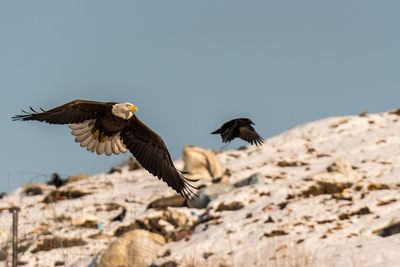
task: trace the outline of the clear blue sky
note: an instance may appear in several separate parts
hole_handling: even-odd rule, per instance
[[[271,137],[297,124],[333,115],[355,114],[364,110],[372,112],[384,111],[400,105],[400,1],[306,1],[172,1],[71,1],[25,1],[1,0],[0,5],[0,60],[1,118],[0,191],[9,191],[24,183],[42,180],[41,176],[57,172],[63,175],[71,175],[83,172],[91,174],[108,170],[128,156],[105,157],[87,152],[74,142],[67,126],[57,126],[33,122],[12,122],[11,117],[28,106],[50,108],[78,98],[106,101],[129,101],[139,106],[138,117],[162,136],[174,158],[179,158],[184,144],[191,144],[209,148],[220,148],[220,137],[208,134],[226,120],[239,116],[252,118],[262,136]],[[230,148],[244,145],[242,141],[235,141]]]

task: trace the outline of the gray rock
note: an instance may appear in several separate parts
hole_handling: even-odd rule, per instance
[[[210,186],[206,187],[203,188],[198,191],[198,197],[192,200],[187,202],[187,205],[192,208],[206,208],[209,202],[214,199],[219,195],[230,191],[233,189],[233,185],[224,184],[220,183],[222,184],[211,184]]]
[[[247,186],[255,184],[260,184],[264,183],[264,180],[262,174],[258,173],[255,173],[249,177],[239,181],[233,184],[234,187],[237,188],[245,186]]]

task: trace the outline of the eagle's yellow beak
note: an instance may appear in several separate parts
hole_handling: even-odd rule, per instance
[[[134,105],[131,105],[127,108],[130,110],[134,112],[138,111],[138,107]]]

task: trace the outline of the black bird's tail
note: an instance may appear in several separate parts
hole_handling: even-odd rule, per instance
[[[221,132],[221,128],[220,128],[216,130],[212,132],[210,133],[212,134],[220,134]]]

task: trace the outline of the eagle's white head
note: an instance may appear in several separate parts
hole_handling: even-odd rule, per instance
[[[112,110],[113,115],[114,115],[121,118],[126,120],[130,119],[133,115],[134,112],[138,111],[138,107],[130,103],[126,103],[128,102],[124,103],[118,103],[113,105]]]

